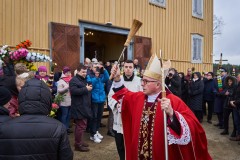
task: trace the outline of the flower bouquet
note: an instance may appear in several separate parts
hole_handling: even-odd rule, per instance
[[[59,107],[56,103],[52,103],[52,108],[49,116],[55,118],[57,113],[57,111],[59,108]]]
[[[51,112],[50,113],[50,117],[54,117],[52,118],[56,117],[57,110],[59,109],[59,105],[62,101],[63,102],[65,94],[61,95],[63,94],[57,94],[53,101],[52,106]]]

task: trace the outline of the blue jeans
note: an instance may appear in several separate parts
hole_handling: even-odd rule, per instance
[[[92,137],[95,133],[96,135],[96,131],[98,131],[100,127],[101,120],[103,113],[104,107],[104,103],[92,103],[91,107],[92,113],[92,119],[90,121],[91,125],[90,123],[90,131]]]
[[[71,109],[71,107],[69,106],[60,106],[59,110],[60,109],[61,110],[61,114],[59,118],[61,122],[65,125],[66,129],[69,129],[70,118],[71,116],[70,115],[71,111],[70,113]]]

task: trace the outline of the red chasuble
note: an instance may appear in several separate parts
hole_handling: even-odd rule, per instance
[[[164,160],[165,156],[164,145],[164,133],[163,114],[159,103],[156,103],[156,105],[150,105],[145,102],[145,95],[141,92],[134,93],[129,91],[125,88],[124,88],[114,93],[113,98],[119,101],[122,99],[122,115],[123,131],[125,147],[126,160],[139,160],[147,159],[160,160]],[[190,141],[186,144],[175,144],[175,143],[168,145],[169,160],[211,160],[207,147],[207,141],[206,137],[205,132],[195,116],[185,103],[181,99],[176,96],[172,94],[167,94],[167,98],[169,98],[171,102],[174,111],[179,121],[182,116],[187,126],[185,127],[189,128],[190,136]],[[177,135],[169,126],[168,129],[168,141],[174,142],[174,139],[180,139],[186,131],[181,124],[181,134]],[[146,116],[149,107],[150,109],[148,113],[151,112],[150,116]],[[145,121],[144,118],[146,119],[150,118],[149,120]],[[149,124],[145,125],[144,126],[144,122]]]

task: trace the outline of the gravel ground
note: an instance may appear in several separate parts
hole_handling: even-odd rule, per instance
[[[203,123],[202,124],[206,132],[207,137],[208,141],[208,146],[209,152],[213,159],[216,160],[240,160],[240,145],[238,145],[238,142],[234,142],[229,140],[229,136],[224,136],[220,135],[221,129],[219,129],[211,124],[206,123],[206,117],[204,117],[205,119]],[[100,132],[104,137],[103,141],[99,144],[93,143],[89,138],[89,134],[85,133],[84,137],[85,141],[89,144],[90,152],[82,152],[74,151],[74,160],[117,160],[118,156],[115,144],[114,138],[107,135],[106,136],[107,131],[106,127],[100,129]],[[71,146],[73,147],[74,139],[74,137],[72,133],[69,137],[71,142]],[[230,134],[232,130],[232,118],[230,118]],[[213,118],[213,124],[217,123],[216,119],[216,115],[214,115]],[[107,124],[107,118],[105,118],[102,120],[104,124]]]

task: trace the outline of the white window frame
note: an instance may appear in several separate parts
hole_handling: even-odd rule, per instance
[[[192,16],[202,19],[203,19],[204,7],[203,8],[204,4],[204,0],[192,0]]]
[[[153,4],[157,6],[166,8],[166,0],[149,0],[149,3]]]
[[[191,63],[202,63],[203,55],[203,50],[204,40],[203,36],[202,36],[198,34],[192,34],[191,37],[191,46],[192,50],[191,55]]]

